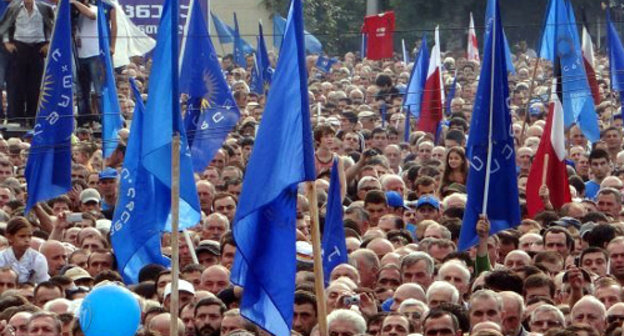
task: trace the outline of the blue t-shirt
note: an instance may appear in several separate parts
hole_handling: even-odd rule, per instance
[[[600,188],[600,185],[592,180],[585,182],[585,197],[594,201]]]

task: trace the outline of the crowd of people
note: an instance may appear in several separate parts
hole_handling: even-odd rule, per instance
[[[530,218],[525,205],[528,174],[543,132],[551,96],[552,65],[534,58],[535,52],[520,44],[514,47],[513,61],[516,73],[508,77],[522,220],[520,226],[491,235],[487,216],[477,221],[478,244],[467,251],[458,251],[457,244],[467,197],[468,162],[465,150],[481,65],[465,58],[462,52],[446,52],[443,56],[442,75],[449,107],[438,135],[418,131],[417,120],[410,118],[410,131],[406,135],[404,98],[413,64],[406,64],[398,57],[377,61],[363,59],[356,53],[345,53],[328,73],[316,68],[317,56],[307,55],[309,97],[315,147],[318,199],[322,226],[325,217],[331,166],[336,157],[340,162],[345,238],[349,262],[334,267],[324,293],[328,316],[318,316],[312,256],[310,200],[299,194],[297,209],[297,268],[292,335],[319,336],[318,319],[327,319],[329,336],[405,336],[409,334],[429,336],[518,336],[621,335],[624,312],[624,213],[622,208],[624,181],[623,119],[616,96],[610,91],[608,58],[597,54],[595,66],[600,98],[595,102],[602,139],[591,144],[576,125],[566,131],[567,166],[572,201],[554,210],[547,192],[540,192],[545,210]],[[149,264],[140,269],[138,284],[123,284],[110,239],[110,226],[119,193],[119,179],[135,103],[128,80],[133,77],[146,100],[150,62],[137,57],[116,72],[117,91],[126,127],[119,131],[120,143],[110,158],[103,159],[101,142],[89,118],[76,129],[72,139],[72,191],[36,206],[25,214],[26,182],[24,175],[32,134],[0,140],[0,331],[5,336],[83,336],[77,314],[82,299],[96,286],[113,283],[133,291],[141,307],[141,326],[136,335],[169,336],[172,271],[160,265]],[[220,55],[219,61],[242,117],[204,172],[195,175],[203,219],[180,238],[179,336],[258,335],[266,333],[240,315],[239,306],[243,290],[230,284],[229,277],[237,246],[232,234],[243,179],[267,97],[249,91],[253,56],[245,66],[235,65],[232,55]],[[11,8],[9,22],[0,21],[0,33],[10,32],[4,47],[17,63],[26,52],[34,55],[46,48],[47,33],[42,41],[23,37],[46,27],[46,8],[24,0],[25,6]],[[26,109],[15,117],[29,116],[33,108],[28,90],[14,89],[25,81],[13,74],[7,85],[9,112],[19,104]],[[83,1],[71,1],[82,16],[92,20],[94,9]],[[163,253],[171,256],[170,235],[162,234]],[[277,52],[270,52],[273,65]]]

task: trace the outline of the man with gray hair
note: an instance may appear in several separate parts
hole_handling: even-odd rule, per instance
[[[459,292],[461,298],[463,299],[466,294],[469,290],[470,280],[470,272],[463,262],[456,260],[450,260],[442,264],[438,272],[437,280],[445,281],[451,283]]]
[[[401,272],[402,282],[407,283],[411,282],[419,284],[426,290],[433,281],[434,267],[434,260],[431,256],[424,252],[419,251],[417,252],[413,252],[402,258],[400,268]]]
[[[40,311],[32,315],[28,321],[27,328],[28,336],[44,335],[49,336],[60,336],[62,331],[62,325],[56,314],[48,312]]]
[[[578,301],[574,305],[571,310],[570,316],[573,323],[582,323],[587,324],[593,327],[598,331],[600,335],[604,334],[607,325],[606,322],[606,309],[603,303],[598,300],[597,298],[592,295],[585,295]]]
[[[445,281],[434,281],[429,287],[426,293],[426,297],[427,305],[432,308],[437,308],[440,304],[445,302],[448,303],[459,304],[459,291],[454,286],[449,283]]]
[[[513,336],[527,336],[528,332],[524,328],[522,324],[525,309],[524,300],[519,294],[511,291],[504,291],[499,293],[503,301],[503,311],[505,312],[502,324],[503,332],[504,335]]]
[[[328,334],[331,335],[361,335],[365,334],[367,328],[365,319],[359,314],[353,310],[341,309],[336,309],[327,316]]]
[[[530,331],[533,333],[544,333],[550,329],[555,328],[565,328],[565,318],[562,312],[556,307],[552,305],[548,304],[543,304],[536,308],[531,314],[529,324]]]
[[[207,216],[203,223],[202,227],[201,236],[203,240],[207,240],[220,241],[221,237],[230,229],[230,224],[228,218],[224,215],[220,213],[215,212]]]
[[[483,289],[474,293],[471,297],[469,303],[470,308],[469,313],[470,325],[472,329],[478,322],[490,321],[495,323],[502,327],[503,317],[503,304],[500,294],[488,289]]]

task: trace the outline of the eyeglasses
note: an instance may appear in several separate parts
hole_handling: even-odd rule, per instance
[[[620,322],[624,321],[624,315],[609,315],[611,316],[607,316],[607,321],[610,325],[610,323],[618,322],[622,323]]]

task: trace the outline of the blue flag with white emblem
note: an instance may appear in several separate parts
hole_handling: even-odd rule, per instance
[[[60,0],[57,9],[57,16],[53,31],[45,68],[31,145],[25,171],[25,177],[27,182],[28,198],[25,213],[29,212],[36,203],[54,198],[71,190],[71,137],[73,130],[73,112],[71,30],[70,11],[69,0]]]
[[[324,73],[328,73],[330,72],[332,67],[338,60],[335,58],[331,58],[327,56],[321,55],[320,55],[317,60],[316,64],[316,68],[320,70],[320,71]]]
[[[122,170],[120,175],[119,196],[111,226],[111,241],[114,249],[118,267],[125,283],[130,284],[138,283],[138,274],[143,267],[148,264],[159,264],[167,267],[170,263],[169,259],[163,256],[161,250],[161,232],[164,228],[165,223],[161,222],[153,208],[156,203],[156,184],[154,176],[143,167],[141,151],[143,136],[143,122],[145,110],[141,96],[133,79],[130,79],[132,89],[136,102],[130,134],[128,141]]]
[[[121,115],[121,110],[117,94],[112,60],[110,50],[110,31],[107,18],[105,14],[103,1],[99,1],[97,18],[99,46],[100,50],[100,61],[103,67],[103,72],[104,79],[102,87],[102,94],[100,102],[100,109],[102,117],[102,145],[104,157],[108,158],[116,148],[119,140],[118,132],[123,126],[123,121]]]
[[[496,0],[488,0],[488,5],[493,7],[492,17],[486,17],[485,49],[481,68],[480,79],[476,95],[467,147],[467,157],[470,163],[467,185],[468,198],[463,219],[458,246],[459,250],[466,250],[477,243],[476,224],[479,216],[484,210],[483,204],[487,201],[486,213],[491,224],[491,234],[514,227],[520,223],[520,212],[516,172],[513,131],[511,127],[511,117],[508,103],[509,95],[503,34],[499,8]]]
[[[180,79],[180,92],[188,94],[187,109],[184,122],[192,157],[193,172],[203,172],[223,143],[225,139],[240,118],[239,110],[233,99],[232,94],[222,74],[215,50],[209,37],[199,1],[193,1],[186,29],[186,33],[182,45]]]
[[[235,284],[244,288],[240,308],[242,315],[273,335],[289,335],[292,325],[296,267],[296,208],[298,183],[305,181],[315,181],[314,151],[312,144],[303,30],[302,0],[293,0],[276,69],[255,143],[245,174],[233,231],[234,240],[238,243],[230,280]]]
[[[241,37],[238,22],[236,13],[234,13],[234,62],[239,66],[246,68],[247,65],[246,60],[246,56],[252,54],[254,51],[253,47],[248,43]]]
[[[194,226],[200,221],[200,207],[193,174],[191,153],[189,149],[180,111],[178,73],[178,0],[166,0],[164,4],[157,37],[157,42],[153,54],[152,70],[149,80],[148,98],[145,115],[142,122],[142,142],[141,154],[143,164],[147,171],[154,175],[155,181],[156,196],[152,211],[156,213],[159,222],[167,222],[166,229],[170,230],[170,221],[172,173],[172,139],[175,132],[180,134],[180,217],[179,226],[180,230]]]
[[[343,211],[341,193],[341,185],[339,177],[339,172],[338,159],[334,159],[331,172],[329,189],[327,198],[326,213],[322,238],[323,264],[324,280],[326,285],[329,283],[331,272],[337,265],[348,262],[348,255],[346,246],[345,233],[343,223]]]
[[[420,115],[422,98],[424,93],[425,82],[426,82],[429,64],[429,51],[427,45],[426,36],[423,36],[421,46],[417,57],[413,67],[412,71],[406,90],[406,94],[403,103],[404,108],[410,114],[418,119]]]
[[[540,56],[554,63],[556,57],[559,57],[562,70],[562,78],[564,117],[565,126],[569,127],[576,122],[585,136],[593,143],[600,138],[600,132],[592,94],[585,70],[576,23],[570,3],[564,0],[550,0],[540,44]]]

